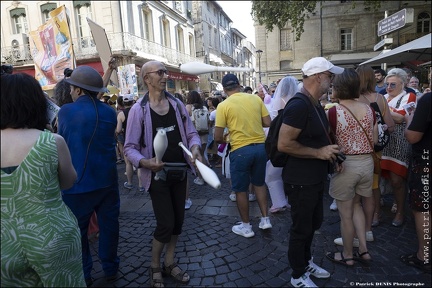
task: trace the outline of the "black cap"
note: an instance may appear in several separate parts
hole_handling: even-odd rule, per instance
[[[222,81],[222,85],[224,88],[230,86],[235,85],[239,85],[239,81],[237,77],[233,74],[227,74],[223,77]]]

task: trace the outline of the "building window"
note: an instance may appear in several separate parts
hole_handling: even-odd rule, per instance
[[[341,51],[345,51],[352,50],[352,29],[341,29],[340,40],[341,38]]]
[[[170,39],[171,39],[170,34],[170,28],[169,21],[167,20],[165,15],[163,16],[162,17],[162,33],[163,33],[162,37],[163,43],[166,47],[171,48],[171,44]]]
[[[180,1],[175,1],[175,9],[181,13],[183,12],[182,3],[184,2]]]
[[[153,40],[153,35],[152,30],[153,32],[152,23],[152,14],[150,10],[143,10],[143,16],[144,34],[144,39],[151,41]]]
[[[77,19],[77,28],[80,48],[89,48],[95,46],[89,25],[88,24],[86,19],[87,17],[91,19],[92,15],[90,1],[74,1],[74,6]]]
[[[57,4],[53,3],[47,3],[40,6],[42,17],[42,22],[45,23],[50,17],[49,13],[57,8]]]
[[[427,12],[423,12],[418,15],[417,26],[417,33],[429,33],[431,30],[431,23],[430,14],[426,13]]]
[[[280,32],[280,50],[283,51],[292,50],[291,37],[291,33],[290,29],[281,29]]]
[[[189,55],[194,55],[194,38],[192,34],[189,34]]]
[[[177,27],[177,42],[178,40],[177,46],[179,51],[183,53],[185,52],[184,44],[184,40],[183,29],[179,27]]]
[[[28,27],[27,22],[25,9],[23,8],[16,8],[10,11],[10,15],[12,20],[13,32],[15,34],[23,33],[27,33],[28,31]]]

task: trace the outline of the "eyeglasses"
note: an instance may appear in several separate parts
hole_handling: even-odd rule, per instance
[[[386,86],[392,89],[396,88],[396,87],[398,83],[385,83]]]
[[[322,74],[324,74],[328,76],[329,76],[330,79],[333,80],[335,76],[335,74],[331,73],[326,73],[322,72]]]
[[[165,74],[168,75],[169,75],[169,74],[168,70],[160,69],[161,70],[147,72],[146,75],[152,73],[157,73],[159,77],[160,76],[161,77],[165,75]]]

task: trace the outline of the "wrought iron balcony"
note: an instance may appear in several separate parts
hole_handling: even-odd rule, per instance
[[[177,66],[181,63],[185,63],[193,61],[201,61],[197,58],[186,54],[154,42],[149,41],[129,33],[120,33],[109,33],[107,36],[113,54],[118,54],[125,55],[125,53],[146,59],[163,59],[168,64]],[[11,64],[15,66],[33,64],[33,58],[30,49],[29,44],[14,46],[1,47],[1,63]],[[98,53],[92,37],[73,38],[73,44],[75,56],[78,62],[79,60],[98,58]]]

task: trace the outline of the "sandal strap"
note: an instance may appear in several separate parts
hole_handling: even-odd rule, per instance
[[[156,279],[154,278],[154,274],[158,273],[162,273],[161,274],[162,277],[163,269],[160,267],[155,267],[157,268],[150,267],[150,277],[151,287],[164,287],[164,283],[162,278],[158,279]]]
[[[180,268],[176,262],[174,262],[174,263],[168,266],[167,267],[164,263],[164,268],[165,272],[173,277],[177,280],[183,282],[187,282],[190,280],[184,281],[183,279],[185,275],[186,275],[190,276],[185,271]],[[177,267],[179,271],[177,274],[172,274],[174,269]]]

